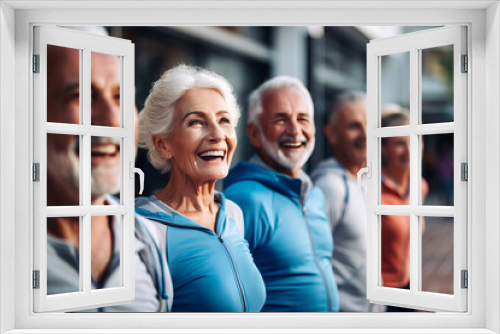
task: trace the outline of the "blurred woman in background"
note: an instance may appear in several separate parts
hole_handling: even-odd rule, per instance
[[[381,252],[382,278],[383,286],[404,289],[410,289],[410,216],[382,215]],[[381,205],[410,205],[410,137],[406,136],[382,138],[381,152],[382,161]],[[392,105],[389,110],[383,110],[381,118],[382,127],[403,126],[410,125],[409,112],[401,107],[397,111]],[[391,306],[387,306],[387,312],[410,312],[415,310]],[[422,204],[428,192],[428,183],[422,178]],[[424,230],[424,221],[422,216],[422,234]]]

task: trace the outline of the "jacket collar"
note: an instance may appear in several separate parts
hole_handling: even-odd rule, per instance
[[[226,188],[237,182],[250,180],[260,182],[269,188],[282,194],[298,202],[302,205],[304,204],[313,186],[312,182],[308,175],[301,170],[298,178],[293,178],[275,171],[263,161],[258,155],[254,155],[249,162],[242,161],[234,167],[224,181],[224,185]]]
[[[146,218],[161,222],[167,225],[174,225],[182,227],[204,230],[210,231],[211,230],[188,218],[172,208],[160,200],[154,195],[150,196],[137,198],[135,205],[137,213]],[[220,235],[223,230],[226,221],[225,206],[226,201],[225,197],[222,193],[215,191],[214,201],[219,205],[219,211],[217,217],[215,228],[216,235]]]

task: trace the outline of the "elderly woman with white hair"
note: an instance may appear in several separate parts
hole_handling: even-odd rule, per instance
[[[184,65],[180,65],[165,72],[153,87],[141,115],[140,145],[149,149],[149,159],[154,166],[164,173],[170,171],[169,182],[160,192],[152,196],[136,199],[136,212],[149,219],[149,224],[157,233],[162,254],[166,257],[172,277],[174,288],[173,312],[259,312],[265,302],[265,287],[260,273],[254,263],[247,244],[243,237],[243,216],[239,207],[215,190],[215,182],[227,175],[237,142],[235,129],[240,113],[231,86],[225,79],[210,71]]]

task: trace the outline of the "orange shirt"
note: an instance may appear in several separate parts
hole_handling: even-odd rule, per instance
[[[381,244],[381,258],[383,286],[400,288],[408,285],[410,281],[410,216],[396,216],[382,215]],[[390,177],[384,169],[382,169],[381,205],[409,205],[410,201],[409,190],[403,194],[400,188]],[[422,177],[422,204],[428,192],[428,184]],[[424,224],[422,224],[422,234],[424,230]]]

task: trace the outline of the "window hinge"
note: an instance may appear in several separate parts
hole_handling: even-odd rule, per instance
[[[40,73],[40,55],[36,54],[34,55],[33,56],[33,73]]]
[[[33,289],[40,289],[40,271],[38,270],[34,270],[33,273]]]
[[[468,271],[466,270],[461,270],[461,288],[463,289],[467,289],[468,287]]]
[[[461,73],[468,73],[468,56],[466,55],[461,55]]]
[[[38,182],[40,181],[40,164],[38,163],[34,163],[33,166],[33,181]]]
[[[461,181],[468,181],[468,164],[466,163],[461,163]]]

